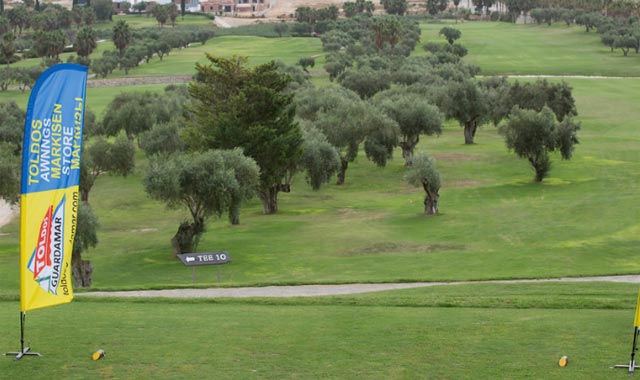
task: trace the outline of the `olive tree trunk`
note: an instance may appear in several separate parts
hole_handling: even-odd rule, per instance
[[[415,141],[403,141],[399,143],[399,145],[402,149],[402,154],[403,158],[405,161],[405,167],[409,167],[412,166],[413,157],[414,153],[414,149],[418,142],[417,138]]]
[[[531,155],[528,159],[533,168],[535,172],[535,181],[540,182],[546,177],[551,167],[551,162],[546,152],[535,154],[536,155]]]
[[[90,287],[92,284],[92,280],[93,266],[90,261],[81,259],[81,253],[77,252],[72,252],[72,273],[75,287]]]
[[[464,130],[465,144],[474,144],[474,139],[477,129],[477,122],[474,118],[474,120],[464,123]]]
[[[347,159],[341,158],[341,163],[339,171],[337,175],[337,180],[336,185],[343,185],[345,180],[346,172],[349,163]]]
[[[430,191],[427,184],[422,184],[426,194],[424,201],[424,215],[436,215],[438,212],[438,207],[439,193],[436,191]]]
[[[194,252],[195,248],[196,248],[199,236],[204,232],[204,221],[202,218],[198,218],[194,223],[185,222],[181,223],[175,235],[171,240],[171,244],[173,249],[173,254],[175,258],[179,254]]]
[[[232,204],[232,205],[229,210],[229,222],[233,225],[239,225],[240,223],[240,204]]]

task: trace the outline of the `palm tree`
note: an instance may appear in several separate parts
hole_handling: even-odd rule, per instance
[[[112,38],[114,43],[116,47],[119,51],[120,56],[122,56],[126,48],[130,43],[132,38],[131,36],[131,32],[127,23],[123,20],[119,20],[113,28],[113,34]]]
[[[0,46],[0,53],[5,60],[7,67],[11,64],[11,59],[16,51],[15,42],[16,36],[11,32],[7,32],[2,36],[2,40]]]
[[[74,48],[78,55],[82,57],[88,57],[93,51],[97,47],[96,38],[96,33],[91,27],[87,26],[83,26],[78,32],[76,39],[76,43],[74,44]]]

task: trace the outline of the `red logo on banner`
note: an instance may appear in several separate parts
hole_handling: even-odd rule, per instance
[[[37,279],[45,268],[51,265],[50,246],[51,248],[51,234],[52,218],[53,206],[50,206],[41,224],[34,260],[34,264],[33,268],[34,278]]]
[[[34,249],[30,260],[28,264],[28,268],[33,274],[33,278],[45,291],[56,294],[61,280],[65,281],[62,276],[64,252],[64,220],[65,196],[56,207],[50,206],[41,222],[37,243]]]

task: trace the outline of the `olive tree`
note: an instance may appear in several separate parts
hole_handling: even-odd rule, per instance
[[[288,26],[286,23],[282,22],[281,22],[274,25],[274,30],[278,35],[280,37],[288,31]]]
[[[83,149],[81,164],[80,191],[82,201],[88,201],[90,192],[97,178],[104,173],[110,173],[116,175],[126,176],[132,173],[135,167],[135,148],[132,142],[122,133],[117,136],[113,142],[110,142],[101,137],[99,137],[89,145]]]
[[[303,138],[303,151],[298,169],[305,171],[305,178],[313,190],[319,190],[323,184],[328,182],[333,175],[337,172],[340,167],[340,157],[335,147],[331,145],[323,133],[308,122],[304,120],[302,124]]]
[[[426,194],[423,202],[424,204],[424,215],[434,215],[438,213],[439,192],[441,184],[440,174],[439,173],[435,166],[435,160],[423,153],[415,154],[412,167],[409,167],[405,175],[405,180],[410,184],[417,187],[422,187]]]
[[[149,92],[128,92],[117,95],[108,105],[102,122],[104,132],[110,136],[114,136],[124,129],[130,141],[144,132],[150,130],[155,123],[168,122],[171,118],[171,111],[165,106],[167,105],[162,95]]]
[[[14,101],[0,103],[0,198],[12,203],[16,203],[19,199],[20,185],[20,167],[22,144],[24,125],[24,113]]]
[[[221,154],[226,165],[233,170],[238,186],[232,189],[228,214],[229,221],[232,225],[236,225],[240,224],[240,208],[244,200],[250,199],[255,195],[260,173],[260,169],[254,160],[244,155],[241,149],[237,148],[232,150],[222,150]]]
[[[535,172],[535,181],[540,182],[547,176],[551,167],[550,152],[559,151],[563,159],[570,159],[574,149],[574,145],[578,143],[577,135],[580,125],[573,122],[572,118],[568,117],[558,123],[552,110],[546,106],[539,112],[532,110],[525,110],[515,107],[512,111],[506,124],[501,128],[501,132],[505,137],[507,148],[514,151],[519,157],[527,159]]]
[[[16,50],[15,42],[16,38],[15,34],[11,32],[3,33],[0,43],[0,54],[5,61],[8,68],[14,57]]]
[[[77,220],[72,252],[72,271],[75,287],[90,287],[92,283],[93,266],[90,261],[82,259],[82,252],[94,247],[98,244],[97,230],[99,223],[97,218],[88,202],[79,202],[78,209]]]
[[[441,108],[448,118],[457,120],[464,129],[465,144],[473,144],[477,128],[485,122],[491,117],[490,112],[489,104],[482,87],[478,86],[475,81],[467,80],[460,82],[450,82],[447,87],[446,95],[441,102]]]
[[[20,159],[18,155],[14,153],[14,149],[11,144],[4,142],[0,142],[0,178],[2,179],[0,182],[0,198],[12,204],[17,203],[19,198],[20,186]]]
[[[414,149],[420,140],[420,135],[439,135],[442,130],[443,118],[437,106],[431,104],[422,97],[415,94],[393,95],[389,96],[384,93],[380,93],[375,102],[382,110],[388,116],[397,123],[400,129],[400,140],[398,144],[402,149],[402,153],[406,166],[410,166],[412,162],[413,154]]]
[[[378,166],[385,166],[393,148],[397,143],[399,131],[397,123],[371,104],[360,99],[354,92],[340,87],[333,86],[320,89],[310,88],[297,94],[296,99],[298,110],[298,116],[309,121],[326,135],[327,139],[337,150],[340,156],[340,167],[337,178],[337,185],[344,184],[349,163],[354,161],[358,154],[360,146],[364,143],[365,152],[368,158],[375,162]]]
[[[446,26],[448,27],[444,27],[439,31],[439,35],[445,36],[444,37],[450,45],[454,44],[455,40],[459,39],[461,37],[461,33],[458,29],[450,27]]]
[[[186,207],[191,219],[181,223],[175,235],[171,240],[174,256],[183,253],[192,252],[196,249],[200,237],[205,230],[206,220],[211,217],[219,217],[223,213],[229,211],[233,201],[233,194],[238,192],[240,188],[250,184],[241,184],[237,181],[244,176],[237,176],[232,163],[227,159],[227,155],[219,150],[209,150],[204,152],[176,154],[168,157],[162,156],[155,156],[150,161],[143,181],[146,192],[154,199],[165,202],[168,206],[173,208]],[[257,182],[257,178],[248,178],[251,183]]]
[[[180,133],[182,126],[180,122],[175,119],[173,119],[168,122],[155,124],[151,129],[142,133],[139,138],[139,143],[140,147],[149,157],[158,154],[169,154],[179,152],[184,150],[184,143],[180,137]]]
[[[339,81],[342,86],[355,92],[363,99],[367,99],[379,92],[388,89],[391,84],[391,75],[385,70],[374,70],[367,66],[357,69],[351,69],[346,71],[339,76]]]
[[[8,150],[15,155],[19,155],[22,148],[24,125],[24,111],[19,107],[15,101],[0,102],[0,141],[9,144]]]
[[[576,116],[578,114],[574,99],[572,95],[572,88],[567,82],[551,83],[545,79],[530,83],[521,83],[517,81],[511,85],[505,98],[506,105],[509,110],[514,106],[518,106],[522,109],[530,109],[540,112],[544,106],[549,107],[554,113],[557,119],[561,122],[566,117]]]
[[[632,36],[628,35],[619,35],[614,38],[613,44],[613,48],[618,48],[622,50],[624,56],[628,55],[629,50],[638,48],[638,43],[636,39]]]
[[[315,65],[315,59],[311,57],[303,57],[305,58],[301,58],[298,62],[298,66],[299,65],[303,68],[304,72],[309,73],[309,72],[307,69],[307,67],[309,67],[313,68]]]
[[[381,0],[381,3],[388,14],[404,15],[407,11],[408,3],[407,5],[407,0]]]

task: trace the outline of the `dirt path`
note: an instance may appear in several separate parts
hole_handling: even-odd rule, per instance
[[[484,283],[504,284],[525,283],[570,282],[574,283],[581,282],[605,282],[640,283],[640,275],[628,275],[626,276],[610,276],[567,278],[521,280],[472,281],[450,282],[427,282],[405,283],[370,284],[315,285],[254,287],[232,288],[184,289],[175,289],[140,291],[125,291],[78,293],[77,296],[84,297],[149,297],[172,298],[236,298],[259,297],[306,297],[356,294],[392,290],[436,286],[445,286]]]
[[[133,77],[111,78],[96,78],[88,80],[87,87],[93,88],[100,87],[111,87],[131,85],[154,84],[176,84],[188,82],[192,79],[192,75],[181,75],[177,76],[163,76]]]
[[[111,78],[98,78],[90,79],[87,83],[87,87],[93,88],[102,87],[111,87],[150,84],[179,84],[188,82],[192,80],[192,75],[181,75],[179,76],[165,76],[133,77]],[[506,75],[510,78],[531,78],[564,79],[638,79],[638,77],[616,77],[594,76],[566,75]]]

